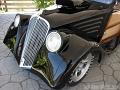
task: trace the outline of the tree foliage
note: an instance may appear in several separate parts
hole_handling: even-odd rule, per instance
[[[53,4],[54,4],[54,0],[34,0],[37,8],[40,10],[41,8],[45,8]]]

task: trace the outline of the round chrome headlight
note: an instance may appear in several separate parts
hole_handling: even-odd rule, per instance
[[[18,26],[20,22],[20,15],[16,15],[14,22],[14,26],[17,27],[18,27]]]
[[[61,35],[57,32],[52,32],[50,33],[49,33],[46,39],[46,48],[51,52],[56,52],[61,48],[62,44],[62,40]]]

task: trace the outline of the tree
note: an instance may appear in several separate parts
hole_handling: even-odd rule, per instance
[[[45,8],[49,6],[54,4],[54,0],[34,0],[37,8],[38,8],[39,11],[41,8]]]

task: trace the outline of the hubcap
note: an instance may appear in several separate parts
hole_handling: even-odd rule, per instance
[[[86,58],[81,61],[76,67],[71,76],[70,82],[77,82],[82,79],[85,74],[86,74],[89,69],[89,68],[94,57],[93,57],[91,53],[89,53]]]

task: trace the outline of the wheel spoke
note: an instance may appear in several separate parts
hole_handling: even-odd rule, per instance
[[[93,57],[91,53],[89,53],[86,58],[79,63],[76,67],[76,68],[73,73],[71,79],[72,82],[77,82],[82,79],[82,77],[86,74],[89,69],[91,63],[93,59]]]

